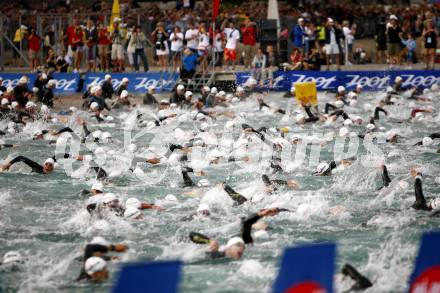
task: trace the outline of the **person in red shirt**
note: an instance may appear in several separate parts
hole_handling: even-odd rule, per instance
[[[31,67],[31,71],[35,71],[37,69],[38,63],[38,54],[40,50],[41,46],[41,39],[36,33],[34,28],[32,28],[30,34],[28,38],[28,45],[29,49],[28,56],[30,61]]]
[[[72,39],[75,31],[75,29],[78,25],[79,24],[78,20],[74,19],[73,22],[73,24],[68,27],[66,31],[67,50],[67,57],[73,59],[74,52],[72,50],[72,46],[71,48],[72,43]]]
[[[251,67],[252,59],[254,55],[256,43],[256,38],[255,23],[250,21],[251,20],[247,17],[244,22],[244,24],[241,28],[241,33],[243,37],[243,42],[242,40],[244,53],[245,54],[244,61],[245,69],[246,69]]]
[[[111,43],[110,34],[105,26],[101,23],[99,23],[98,28],[98,53],[100,60],[101,71],[108,71],[109,69],[109,46]]]
[[[71,42],[71,48],[74,53],[74,68],[75,68],[74,72],[76,72],[80,70],[80,68],[82,60],[84,41],[84,33],[81,27],[79,26],[80,25],[76,26],[72,36]]]

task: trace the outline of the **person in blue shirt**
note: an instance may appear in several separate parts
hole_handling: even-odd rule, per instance
[[[408,38],[407,40],[403,40],[402,42],[406,47],[407,51],[406,62],[407,60],[407,65],[410,66],[414,61],[416,46],[416,42],[411,33],[408,34]]]
[[[304,18],[299,18],[297,23],[293,29],[291,33],[291,37],[294,47],[299,49],[302,55],[303,55],[304,51],[304,41],[305,33]]]
[[[198,62],[198,58],[196,54],[193,53],[190,49],[186,48],[184,52],[184,56],[182,62],[182,67],[181,74],[180,78],[183,80],[187,79],[191,79],[194,74],[195,74],[197,67]]]

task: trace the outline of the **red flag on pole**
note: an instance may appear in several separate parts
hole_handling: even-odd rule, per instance
[[[218,15],[221,2],[221,0],[214,0],[213,3],[213,9],[212,16],[212,20],[215,21],[215,20]]]

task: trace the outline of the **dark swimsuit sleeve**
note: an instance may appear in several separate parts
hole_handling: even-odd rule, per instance
[[[11,166],[12,165],[18,162],[22,162],[32,168],[32,172],[34,172],[42,174],[43,172],[43,168],[42,166],[26,157],[22,156],[19,156],[10,161]]]
[[[225,184],[224,187],[225,192],[227,192],[230,198],[238,205],[240,205],[247,201],[247,200],[245,197],[238,193],[234,190],[229,185]]]
[[[251,234],[252,225],[262,218],[256,213],[254,214],[253,214],[244,220],[242,224],[242,236],[243,240],[246,244],[253,243],[253,240]]]
[[[387,167],[384,165],[383,169],[382,178],[383,182],[383,186],[387,187],[391,181],[391,180],[388,173]]]

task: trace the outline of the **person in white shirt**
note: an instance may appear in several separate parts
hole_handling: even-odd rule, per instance
[[[213,47],[215,54],[215,66],[223,66],[223,61],[224,41],[224,35],[220,28],[216,28],[216,32],[213,41]]]
[[[209,40],[209,36],[205,29],[204,24],[201,24],[199,29],[198,40],[198,50],[199,62],[202,73],[204,73],[207,71],[208,63],[208,54]]]
[[[344,21],[342,30],[345,37],[346,48],[348,56],[348,60],[351,61],[353,52],[352,52],[354,36],[355,32],[355,25],[353,25],[350,29],[350,26],[349,21]]]
[[[240,32],[235,28],[235,24],[231,21],[225,20],[222,25],[222,28],[224,32],[226,39],[226,45],[224,51],[224,61],[226,65],[232,64],[232,70],[235,70],[235,65],[237,57],[236,49],[237,47],[238,42],[240,38]]]
[[[185,34],[185,39],[187,43],[187,47],[195,53],[197,53],[198,47],[198,36],[199,30],[195,28],[193,24],[191,23],[188,24],[188,29]]]
[[[262,78],[262,74],[263,70],[265,70],[267,63],[267,58],[261,47],[259,47],[255,55],[252,62],[253,74],[254,78],[258,81],[260,82],[260,84],[261,88],[264,84],[264,78]]]
[[[175,25],[173,33],[171,33],[169,39],[171,42],[171,50],[173,66],[173,71],[176,72],[180,69],[181,65],[181,58],[183,47],[183,41],[184,37],[179,26]]]

